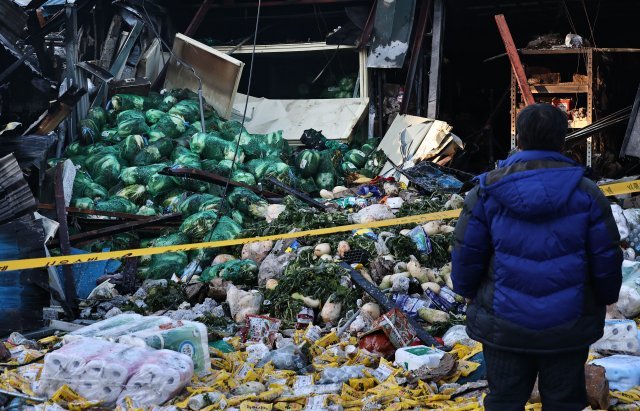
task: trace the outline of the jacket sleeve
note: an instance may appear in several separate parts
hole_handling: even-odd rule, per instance
[[[615,303],[618,299],[622,280],[621,267],[623,259],[620,243],[620,237],[615,220],[612,213],[610,203],[598,188],[594,185],[589,191],[592,201],[590,211],[590,225],[588,230],[587,247],[587,255],[589,267],[589,274],[593,283],[597,300],[600,304],[607,305]]]
[[[483,278],[487,273],[492,252],[492,244],[490,232],[485,216],[483,203],[479,196],[479,187],[475,187],[468,193],[454,232],[455,238],[454,247],[452,253],[452,280],[455,292],[464,297],[474,299]]]

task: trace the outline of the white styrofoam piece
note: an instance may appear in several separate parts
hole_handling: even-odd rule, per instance
[[[281,100],[275,100],[250,96],[247,108],[247,115],[245,121],[245,127],[250,134],[264,134],[279,130],[283,130],[283,138],[295,145],[300,139],[304,131],[311,128],[319,131],[330,140],[345,140],[352,134],[353,130],[364,114],[368,105],[368,99],[352,98],[339,99]],[[232,119],[241,120],[244,110],[247,95],[237,93],[233,108]]]

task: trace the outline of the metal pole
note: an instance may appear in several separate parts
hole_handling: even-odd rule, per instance
[[[432,34],[431,59],[430,64],[427,109],[426,117],[436,119],[439,114],[439,105],[440,89],[441,69],[443,44],[444,26],[445,23],[444,18],[445,9],[444,0],[435,0],[434,7]]]

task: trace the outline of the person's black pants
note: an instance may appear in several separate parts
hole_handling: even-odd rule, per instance
[[[585,373],[584,369],[588,354],[588,347],[579,350],[552,354],[525,354],[512,352],[491,348],[485,345],[483,350],[487,369],[487,376],[490,392],[485,398],[484,405],[486,411],[522,411],[531,395],[536,380],[538,376],[538,386],[544,411],[576,411],[583,410],[588,404],[585,382]]]

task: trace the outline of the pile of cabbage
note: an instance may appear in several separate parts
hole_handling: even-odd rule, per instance
[[[195,242],[223,240],[233,238],[246,228],[266,219],[267,201],[245,188],[230,189],[224,207],[222,201],[223,187],[195,180],[164,175],[161,170],[171,167],[190,168],[208,171],[253,186],[271,177],[294,188],[314,195],[323,189],[330,190],[345,183],[345,179],[362,174],[371,177],[377,175],[385,160],[374,149],[377,141],[371,141],[357,149],[329,140],[316,130],[306,130],[306,147],[293,151],[279,130],[266,134],[249,134],[238,121],[222,119],[208,103],[204,105],[204,131],[201,123],[200,108],[197,95],[189,90],[178,89],[144,96],[120,94],[113,97],[106,109],[99,107],[92,108],[80,125],[77,139],[66,148],[63,157],[48,160],[50,167],[69,158],[78,170],[73,185],[71,206],[83,209],[128,213],[149,216],[180,212],[184,220],[179,229],[151,239],[137,238],[136,234],[123,234],[106,241],[99,241],[90,246],[90,250],[129,248],[136,243],[141,246],[176,245]],[[143,259],[143,265],[149,262],[153,278],[166,278],[195,258],[207,259],[211,254],[202,251],[195,253],[170,253]],[[267,188],[277,191],[277,187],[267,184]]]

